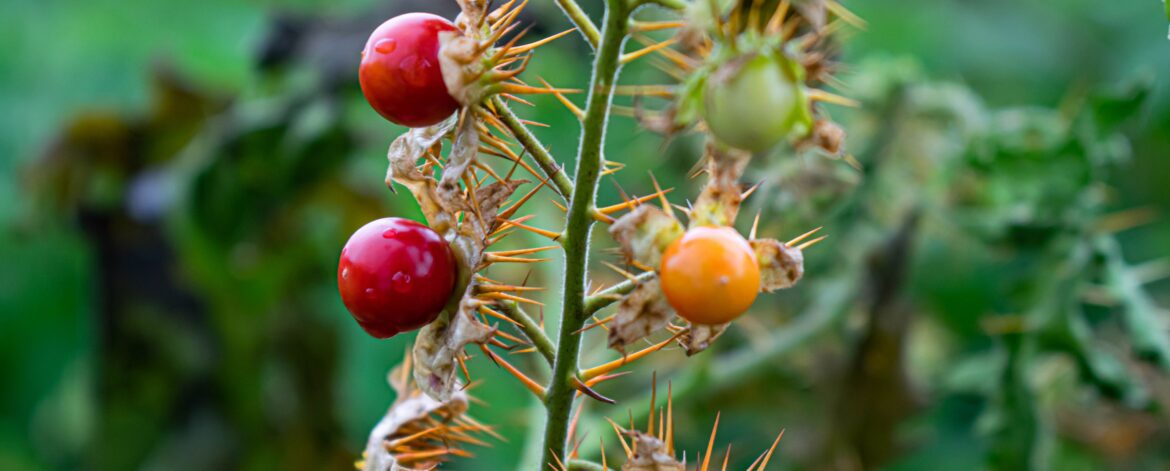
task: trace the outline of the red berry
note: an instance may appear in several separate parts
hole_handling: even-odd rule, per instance
[[[370,36],[363,51],[359,72],[360,85],[366,99],[377,112],[391,122],[408,127],[423,127],[437,124],[457,110],[460,105],[448,92],[444,81],[438,56],[440,47],[439,32],[458,30],[449,20],[429,13],[408,13],[390,19],[379,26]]]
[[[338,286],[344,305],[363,329],[375,338],[387,338],[404,331],[414,330],[434,321],[448,301],[454,289],[456,268],[454,257],[447,241],[430,228],[410,220],[398,218],[383,218],[368,223],[353,234],[342,251],[338,271]]]

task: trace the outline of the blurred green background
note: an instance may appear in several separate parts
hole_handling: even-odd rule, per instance
[[[806,280],[790,291],[767,296],[713,350],[689,359],[670,349],[602,390],[620,405],[587,405],[585,455],[602,435],[612,456],[616,439],[596,422],[600,414],[620,420],[645,392],[653,372],[677,385],[675,407],[680,447],[692,458],[704,448],[715,410],[723,411],[719,443],[735,443],[732,462],[742,470],[784,428],[776,469],[1165,469],[1170,466],[1170,388],[1167,331],[1170,183],[1170,44],[1163,7],[1154,0],[1107,2],[1088,0],[847,1],[869,27],[849,33],[840,60],[841,93],[862,100],[859,110],[830,109],[850,133],[849,148],[864,170],[822,156],[776,154],[757,161],[748,178],[766,183],[745,212],[764,214],[761,234],[786,239],[823,224],[830,238],[809,251]],[[411,342],[409,334],[382,342],[366,336],[346,313],[335,290],[336,259],[348,235],[366,221],[387,215],[420,216],[413,200],[384,189],[385,148],[402,130],[383,121],[363,102],[356,80],[358,53],[369,31],[385,18],[414,9],[454,16],[454,1],[5,0],[0,21],[0,305],[0,469],[349,469],[393,396],[384,379]],[[516,381],[479,358],[471,364],[484,403],[471,412],[508,438],[449,469],[532,469],[541,413]],[[616,178],[628,193],[649,194],[648,170],[677,190],[675,203],[695,195],[696,183],[685,178],[702,148],[694,137],[664,141],[617,115],[607,136],[608,158],[629,164]],[[583,87],[590,51],[573,34],[541,49],[525,77],[542,77],[559,86]],[[517,112],[552,126],[535,130],[558,158],[571,160],[579,126],[554,100],[539,98]],[[525,18],[540,37],[569,27],[551,0],[533,0]],[[546,312],[555,312],[560,270],[554,260],[532,273],[532,283],[549,287]],[[637,63],[623,71],[622,83],[666,83],[653,68]],[[541,197],[530,208],[541,227],[558,227],[559,211]],[[587,363],[613,358],[599,337],[588,341]],[[620,202],[615,185],[603,181],[601,201]],[[597,282],[618,280],[599,265]],[[596,15],[599,1],[581,2]],[[611,245],[599,230],[599,249]]]

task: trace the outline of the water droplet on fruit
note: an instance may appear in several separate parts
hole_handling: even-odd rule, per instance
[[[728,275],[724,275],[719,277],[718,282],[721,285],[727,285],[730,283],[730,279]]]
[[[394,290],[400,293],[405,293],[411,290],[411,276],[401,272],[397,272],[392,278],[392,286]]]
[[[344,279],[348,279],[349,274],[349,270],[348,268],[344,268],[342,271],[342,278]]]
[[[398,233],[396,229],[391,228],[383,232],[382,236],[387,239],[394,238],[398,236]]]
[[[383,38],[376,42],[374,48],[376,52],[383,54],[390,54],[396,49],[397,45],[396,40],[389,38]]]
[[[376,295],[376,290],[373,288],[366,288],[365,291],[365,295],[366,293],[367,297],[374,298]]]

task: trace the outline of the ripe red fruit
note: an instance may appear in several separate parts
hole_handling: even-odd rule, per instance
[[[458,30],[450,21],[430,13],[408,13],[387,20],[372,32],[365,46],[359,70],[359,81],[364,95],[372,107],[387,120],[407,127],[422,127],[434,125],[451,115],[460,105],[448,92],[444,81],[438,56],[440,47],[439,32]]]
[[[456,269],[454,257],[447,241],[429,227],[410,220],[398,218],[383,218],[368,223],[353,234],[342,250],[338,270],[338,286],[344,304],[354,318],[365,331],[376,338],[387,338],[404,331],[414,330],[433,321],[445,306],[454,289]]]
[[[714,325],[729,322],[742,314],[752,305],[760,290],[760,272],[756,256],[749,243],[734,229],[726,227],[697,227],[689,230],[681,237],[673,242],[664,253],[660,269],[660,279],[662,288],[667,300],[680,316],[696,324]]]

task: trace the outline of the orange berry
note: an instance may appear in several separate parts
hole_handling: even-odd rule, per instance
[[[697,227],[689,230],[666,249],[659,272],[662,288],[667,300],[680,316],[694,323],[714,325],[729,322],[744,313],[753,303],[760,289],[760,272],[756,256],[749,243],[734,229],[726,227]]]

